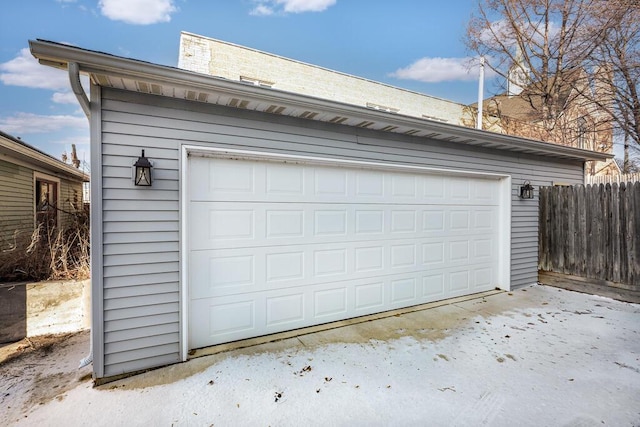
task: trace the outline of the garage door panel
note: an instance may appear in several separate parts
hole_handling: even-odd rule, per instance
[[[209,299],[192,301],[190,305],[190,315],[191,321],[189,325],[191,345],[195,348],[217,343],[234,340],[238,336],[248,337],[253,335],[260,326],[256,320],[261,317],[258,312],[263,302],[257,298],[244,298]]]
[[[305,273],[305,254],[303,250],[294,251],[281,253],[267,253],[265,257],[265,264],[266,268],[265,281],[268,283],[283,281],[300,280],[304,279]]]
[[[208,248],[208,242],[216,242],[220,245],[227,241],[245,245],[256,237],[258,231],[255,226],[263,221],[256,221],[256,213],[252,206],[239,204],[216,204],[199,202],[191,204],[189,222],[191,249]]]
[[[206,252],[200,251],[190,253],[189,266],[190,298],[196,299],[219,295],[233,295],[242,293],[255,292],[261,291],[265,287],[256,279],[256,271],[262,271],[264,267],[255,263],[262,263],[264,258],[254,253],[244,252],[227,252],[223,253],[210,251]]]
[[[344,242],[320,244],[293,245],[273,247],[269,246],[201,251],[192,251],[189,262],[191,292],[192,298],[229,295],[296,286],[303,282],[312,285],[350,278],[357,279],[431,270],[441,268],[452,264],[458,267],[472,268],[478,264],[491,263],[495,255],[493,240],[488,236],[484,238],[440,238],[430,239],[422,238],[378,240],[375,245],[370,242]]]
[[[413,267],[417,265],[417,255],[418,251],[417,246],[418,246],[417,242],[413,243],[409,243],[393,244],[392,241],[390,248],[390,267],[394,270]]]
[[[493,233],[497,226],[498,216],[497,208],[490,209],[486,208],[477,208],[473,210],[471,218],[472,218],[471,227],[475,230],[479,232],[486,232]]]
[[[493,284],[493,270],[490,268],[479,268],[474,271],[473,280],[473,286],[476,290],[480,288],[484,290],[493,289],[492,282]]]
[[[348,258],[348,252],[346,248],[340,247],[338,248],[329,248],[313,250],[311,252],[311,256],[312,264],[309,270],[312,272],[312,276],[321,279],[330,276],[342,276],[347,274],[350,261]]]
[[[354,311],[361,314],[377,312],[384,308],[385,299],[384,298],[385,293],[384,290],[384,281],[366,282],[354,285]]]
[[[465,177],[449,177],[445,179],[445,190],[446,198],[453,201],[457,204],[486,205],[498,205],[499,201],[498,197],[499,193],[495,191],[495,181]]]
[[[442,236],[467,236],[494,235],[497,231],[498,212],[496,207],[480,208],[441,206],[437,208],[424,208],[420,205],[389,206],[369,204],[339,205],[293,203],[219,202],[193,202],[190,208],[190,245],[192,250],[288,245],[306,243],[311,239],[315,243],[328,243],[347,240],[352,241],[368,241],[372,239],[400,239],[410,237],[426,238]]]
[[[446,254],[445,245],[445,241],[440,239],[435,239],[432,241],[426,242],[421,244],[421,248],[422,250],[421,255],[422,265],[428,268],[436,268],[444,266],[447,259]]]
[[[465,232],[469,231],[470,225],[470,213],[469,209],[462,209],[458,208],[456,209],[452,209],[449,214],[450,222],[450,226],[449,230],[452,231]]]
[[[470,180],[466,178],[462,178],[452,177],[446,181],[448,185],[447,190],[447,194],[451,200],[459,203],[466,202],[471,202],[473,196],[471,187]]]
[[[343,236],[347,234],[347,209],[346,206],[343,208],[318,207],[314,209],[313,216],[314,223],[313,226],[313,235],[321,237],[326,236]]]
[[[308,285],[256,293],[192,300],[191,317],[198,320],[191,328],[191,344],[194,348],[283,331],[414,305],[426,303],[475,291],[489,290],[494,287],[473,287],[483,282],[484,269],[477,270],[476,276],[466,270],[444,269],[428,272],[424,271],[373,279],[354,279],[326,284]]]
[[[394,306],[409,304],[413,303],[416,299],[416,279],[413,277],[405,277],[391,281],[391,305]]]
[[[442,234],[446,232],[445,225],[445,209],[441,207],[437,208],[432,208],[426,209],[422,211],[422,231],[431,235],[435,235]]]
[[[235,160],[200,157],[192,157],[190,161],[189,174],[191,180],[190,197],[191,201],[206,200],[277,202],[308,202],[349,203],[355,198],[372,203],[414,203],[443,204],[450,203],[476,205],[499,205],[495,189],[496,180],[460,177],[456,178],[408,172],[384,171],[333,166],[309,165],[265,161]]]
[[[194,348],[339,320],[491,289],[496,286],[499,225],[498,181],[467,177],[349,167],[196,157],[189,160],[188,247],[190,346]]]
[[[423,275],[422,280],[422,297],[427,300],[437,300],[444,297],[445,293],[445,276],[444,272],[434,272],[427,274]]]
[[[305,292],[301,288],[298,292],[281,295],[268,295],[266,299],[266,320],[265,324],[267,329],[274,328],[281,330],[293,329],[304,325],[305,317]]]
[[[385,183],[384,172],[368,170],[360,170],[355,172],[355,195],[366,200],[369,198],[376,198],[380,200],[384,197],[385,191]]]
[[[253,196],[257,190],[256,177],[256,169],[261,167],[259,163],[255,162],[228,161],[220,162],[214,162],[209,159],[202,157],[190,157],[189,162],[190,200],[209,200],[224,197],[229,198],[244,199],[249,195]]]
[[[487,237],[488,238],[478,238],[472,240],[472,259],[477,263],[490,263],[498,257],[496,249],[494,242],[491,238]]]
[[[449,290],[451,294],[455,296],[464,294],[465,292],[470,290],[470,274],[469,270],[465,269],[463,270],[453,271],[449,273]]]
[[[314,310],[313,317],[319,320],[332,317],[344,318],[348,313],[347,300],[347,287],[337,287],[339,288],[316,290],[313,295]]]
[[[293,209],[271,208],[265,207],[265,214],[266,218],[265,225],[265,237],[267,240],[276,239],[287,239],[304,237],[305,233],[305,215],[305,210],[301,209]]]

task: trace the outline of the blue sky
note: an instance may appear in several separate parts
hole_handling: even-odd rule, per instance
[[[328,68],[463,103],[475,103],[477,96],[477,70],[468,71],[466,50],[462,41],[466,24],[475,8],[476,0],[452,0],[445,2],[416,0],[43,0],[3,2],[0,30],[0,130],[15,136],[58,158],[75,143],[81,159],[88,160],[89,125],[70,90],[66,72],[39,65],[28,52],[28,40],[38,38],[71,44],[80,47],[171,66],[177,66],[180,31],[186,31],[246,46]],[[492,85],[487,81],[485,96],[490,94]]]

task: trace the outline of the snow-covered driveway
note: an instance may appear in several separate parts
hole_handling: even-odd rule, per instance
[[[387,425],[474,426],[625,426],[640,425],[640,306],[543,286],[533,286],[510,293],[502,293],[416,312],[197,359],[94,388],[82,371],[71,378],[49,366],[39,374],[34,352],[0,365],[1,425],[70,426],[145,426],[302,426],[317,425],[358,426]],[[39,359],[43,365],[52,358],[62,367],[64,358],[83,357],[87,342],[85,333],[56,357],[56,347]],[[57,375],[64,379],[58,383],[41,379]],[[45,393],[38,387],[51,387]]]

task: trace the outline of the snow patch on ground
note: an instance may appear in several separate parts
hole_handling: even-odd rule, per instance
[[[409,336],[389,341],[372,340],[363,344],[348,343],[327,345],[311,349],[295,348],[252,355],[232,355],[195,374],[165,385],[136,388],[135,376],[94,389],[89,381],[79,380],[75,386],[40,404],[3,413],[0,424],[87,426],[151,425],[220,426],[262,425],[267,426],[334,425],[367,426],[375,425],[492,426],[582,426],[599,425],[632,426],[640,423],[640,306],[552,288],[534,286],[525,290],[538,298],[530,307],[492,316],[477,316],[442,339],[434,341]],[[10,395],[21,395],[15,384]],[[11,397],[4,396],[3,405],[11,403]]]

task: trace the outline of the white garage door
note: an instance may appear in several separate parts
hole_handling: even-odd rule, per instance
[[[497,286],[499,237],[499,180],[349,166],[197,157],[191,156],[188,163],[188,236],[189,348],[196,348],[374,313],[492,289]]]

